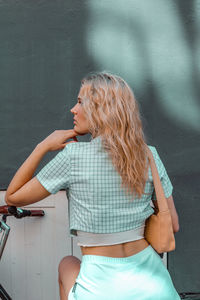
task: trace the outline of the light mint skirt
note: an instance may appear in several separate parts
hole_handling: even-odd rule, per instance
[[[168,271],[157,252],[150,245],[138,253],[128,257],[117,258],[94,255],[83,255],[79,274],[74,285],[71,289],[67,300],[179,300],[181,299],[174,286],[172,280]]]

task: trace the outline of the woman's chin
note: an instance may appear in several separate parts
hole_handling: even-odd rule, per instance
[[[79,134],[81,134],[78,129],[75,123],[74,127],[74,131],[75,131]]]

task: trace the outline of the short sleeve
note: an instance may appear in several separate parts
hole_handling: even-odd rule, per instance
[[[56,194],[59,190],[68,188],[70,183],[70,144],[67,144],[64,149],[59,152],[48,164],[46,164],[36,176],[39,182],[43,185],[46,190],[52,194]]]
[[[150,147],[151,151],[152,151],[157,168],[164,192],[166,198],[167,198],[172,195],[173,187],[166,170],[161,160],[155,147]],[[152,200],[158,200],[156,199],[155,188],[154,190],[152,196]]]

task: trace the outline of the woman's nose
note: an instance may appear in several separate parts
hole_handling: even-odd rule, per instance
[[[72,111],[70,112],[74,114],[74,107],[69,111]]]
[[[75,114],[75,108],[76,104],[71,110],[71,113]]]

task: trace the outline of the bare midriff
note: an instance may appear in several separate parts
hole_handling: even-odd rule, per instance
[[[96,255],[112,257],[126,257],[131,256],[141,251],[147,247],[149,246],[149,244],[146,240],[145,238],[138,240],[114,245],[100,246],[90,247],[86,247],[80,246],[82,254],[83,255]]]

